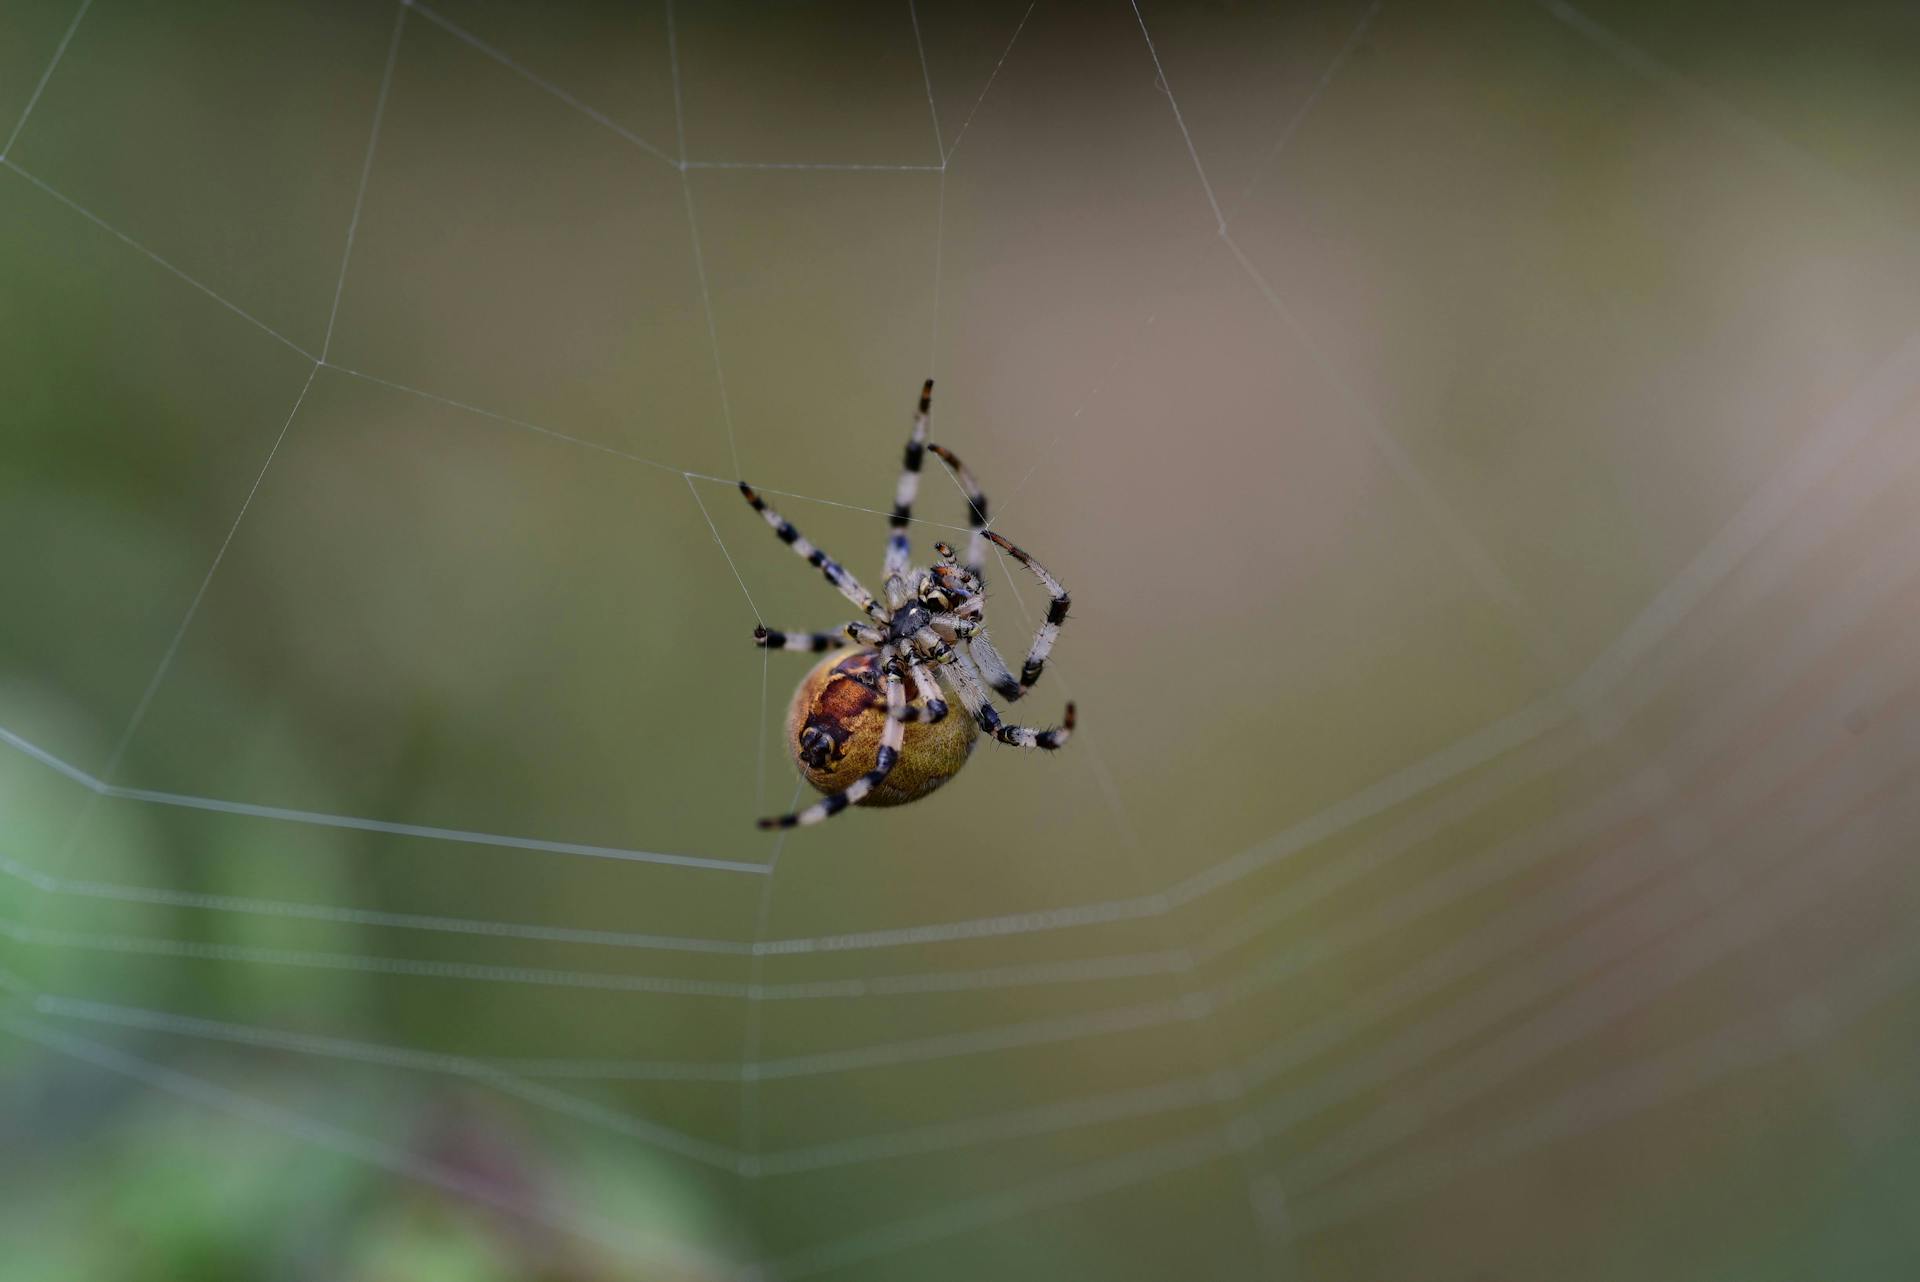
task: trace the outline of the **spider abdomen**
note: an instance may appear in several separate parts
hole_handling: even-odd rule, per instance
[[[799,683],[788,712],[788,747],[797,767],[810,786],[823,793],[836,793],[874,768],[887,718],[886,696],[878,653],[871,648],[825,656]],[[900,805],[927,795],[956,774],[969,758],[979,733],[975,721],[956,706],[941,721],[907,723],[898,762],[884,781],[855,804],[874,806]]]

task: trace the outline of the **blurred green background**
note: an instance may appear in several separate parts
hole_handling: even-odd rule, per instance
[[[1189,3],[185,3],[13,1],[0,19],[0,914],[0,1279],[1897,1278],[1920,1270],[1915,766],[1920,766],[1919,18],[1889,4]],[[1005,531],[1072,587],[1073,617],[1024,719],[1050,725],[1071,696],[1082,728],[1054,757],[988,746],[935,798],[774,838],[752,824],[795,798],[782,712],[807,659],[755,650],[751,627],[837,628],[850,608],[777,544],[731,488],[742,474],[874,588],[901,443],[926,376],[938,377],[933,436],[967,458]],[[1045,599],[1004,564],[989,566],[1000,648],[1021,653]],[[965,523],[961,495],[937,469],[923,486],[916,550]]]

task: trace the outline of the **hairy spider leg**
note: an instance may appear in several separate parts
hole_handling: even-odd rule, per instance
[[[820,570],[828,582],[868,615],[877,619],[884,618],[885,612],[872,595],[849,572],[802,536],[794,526],[766,503],[748,483],[740,481],[739,488],[746,500],[768,523],[782,542],[786,543],[809,564]]]
[[[753,634],[756,645],[774,650],[823,652],[849,646],[855,640],[844,632],[788,632],[756,626]]]
[[[953,663],[957,657],[957,653],[929,624],[913,634],[912,639],[920,654],[935,665],[943,666]]]
[[[927,447],[948,465],[961,487],[969,503],[970,541],[964,568],[984,587],[985,527],[988,520],[988,500],[974,477],[957,455],[940,444],[932,444]]]
[[[1014,678],[979,620],[956,613],[934,615],[929,624],[938,634],[955,642],[956,649],[963,650],[975,664],[981,678],[987,686],[1010,702],[1019,700],[1027,691]],[[982,598],[974,597],[963,608],[977,607]]]
[[[1003,722],[989,697],[971,658],[964,652],[956,651],[956,662],[938,670],[947,679],[964,707],[984,731],[1000,742],[1014,746],[1035,747],[1050,750],[1065,746],[1076,724],[1075,706],[1068,702],[1061,726],[1042,730]]]
[[[898,655],[890,645],[881,651],[884,667],[888,713],[874,767],[841,791],[827,795],[808,809],[774,818],[763,818],[757,821],[761,829],[788,828],[818,823],[854,805],[885,781],[898,762],[905,733],[907,705]]]
[[[1021,699],[1028,691],[1012,675],[1005,661],[986,633],[981,631],[964,640],[964,648],[977,666],[984,681],[992,690],[1010,703]]]
[[[907,530],[918,489],[928,431],[933,380],[928,379],[924,384],[903,457],[903,468],[897,485],[893,509],[889,519],[890,530],[885,559],[885,573],[890,576],[903,573],[909,565],[910,548]]]
[[[1046,617],[1036,633],[1021,671],[1019,683],[1023,691],[1030,689],[1039,679],[1048,656],[1068,615],[1071,602],[1068,592],[1055,577],[1023,550],[994,531],[986,531],[985,537],[1013,557],[1032,572],[1046,589],[1051,599]]]
[[[975,619],[956,613],[934,614],[930,620],[930,625],[944,637],[962,640],[969,639],[981,634],[981,624]]]
[[[1010,702],[1017,700],[1027,692],[1012,675],[1006,663],[979,624],[960,616],[981,614],[985,603],[984,595],[976,592],[958,607],[954,613],[935,616],[932,623],[943,635],[964,643],[968,654],[977,664],[986,683],[997,693]],[[945,542],[936,542],[935,550],[939,566],[954,567],[953,549]]]
[[[912,595],[908,589],[906,580],[901,574],[889,574],[883,586],[886,605],[889,612],[897,612],[905,606]]]
[[[949,707],[942,695],[940,686],[922,658],[917,655],[908,655],[909,669],[915,683],[916,693],[923,705],[917,708],[908,705],[901,720],[909,722],[935,723],[943,720],[948,715]]]

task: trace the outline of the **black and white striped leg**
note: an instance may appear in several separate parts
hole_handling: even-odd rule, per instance
[[[763,829],[790,828],[818,823],[858,803],[885,780],[897,764],[905,733],[907,705],[898,657],[890,651],[883,651],[884,674],[889,715],[883,729],[874,767],[843,790],[826,796],[807,809],[774,818],[759,819],[758,826]]]
[[[987,716],[997,725],[998,718],[991,706],[988,694],[971,659],[961,653],[955,664],[946,669],[944,674],[967,714],[985,728],[988,724]]]
[[[1038,629],[1020,673],[1019,683],[1023,690],[1032,687],[1040,677],[1049,654],[1067,617],[1071,602],[1069,594],[1056,578],[1026,552],[995,532],[987,531],[985,537],[1013,557],[1032,572],[1047,590],[1051,599],[1046,618]]]
[[[803,537],[792,524],[766,503],[748,483],[741,481],[738,487],[750,505],[767,521],[778,537],[811,565],[820,570],[827,581],[864,612],[874,618],[884,617],[884,611],[872,595],[850,573]]]
[[[788,632],[757,626],[753,632],[755,643],[763,648],[780,650],[822,652],[850,646],[855,640],[845,632]]]
[[[857,620],[847,624],[844,632],[852,640],[860,644],[882,649],[887,643],[887,635],[884,630],[867,623]]]
[[[904,711],[902,719],[909,722],[935,723],[943,720],[948,715],[949,709],[937,681],[924,662],[917,657],[911,657],[909,664],[920,706],[908,706]]]
[[[884,598],[888,611],[892,612],[901,610],[912,597],[904,575],[889,573],[883,585]]]
[[[919,654],[934,665],[945,665],[953,663],[957,657],[956,652],[930,624],[913,635],[912,641]]]
[[[897,485],[893,510],[890,517],[890,531],[885,560],[885,571],[889,576],[903,573],[909,565],[910,548],[907,530],[918,489],[928,431],[933,380],[929,379],[924,384],[904,454],[902,472]]]
[[[933,615],[929,624],[943,637],[960,640],[966,640],[981,634],[983,626],[974,618],[955,613]]]
[[[1014,746],[1035,747],[1051,750],[1064,746],[1071,736],[1076,722],[1075,705],[1067,703],[1062,726],[1042,730],[1004,722],[988,697],[972,659],[965,653],[957,653],[957,662],[946,670],[964,706],[984,731],[1000,742]]]
[[[1012,676],[1004,660],[993,646],[979,621],[971,616],[979,614],[984,605],[984,596],[974,595],[957,607],[956,612],[934,616],[930,624],[944,637],[967,644],[964,648],[977,665],[986,684],[1009,701],[1017,700],[1026,692]],[[953,564],[952,549],[942,541],[935,545],[941,565]]]
[[[1034,747],[1049,750],[1059,749],[1068,742],[1076,723],[1076,708],[1071,701],[1065,706],[1062,724],[1058,727],[1039,729],[1007,723],[1003,723],[990,728],[990,732],[997,741],[1013,746]]]
[[[980,486],[961,460],[949,450],[937,443],[927,447],[948,465],[963,491],[970,506],[969,521],[971,536],[964,567],[984,584],[983,567],[985,552],[985,527],[988,521],[988,501]]]
[[[982,632],[971,637],[964,648],[977,666],[984,681],[995,693],[1010,702],[1017,701],[1028,692],[1012,675],[1005,661],[986,634]]]

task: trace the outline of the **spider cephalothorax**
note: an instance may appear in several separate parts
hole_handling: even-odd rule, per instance
[[[895,498],[885,562],[884,601],[877,599],[847,571],[808,541],[743,481],[739,489],[779,536],[867,616],[839,632],[789,633],[756,627],[755,642],[767,648],[824,652],[857,645],[854,655],[823,658],[798,688],[788,718],[789,749],[807,782],[828,795],[809,809],[760,822],[762,827],[787,827],[818,822],[852,805],[896,805],[924,796],[953,776],[968,757],[981,730],[1008,745],[1056,749],[1066,742],[1074,726],[1075,707],[1068,703],[1061,727],[1039,730],[1002,721],[990,695],[1017,701],[1037,682],[1071,603],[1065,588],[1023,550],[986,528],[986,500],[970,473],[952,452],[926,442],[933,381],[923,386]],[[1052,598],[1046,620],[1038,630],[1017,680],[985,634],[982,559],[989,540],[1035,574]],[[907,530],[925,451],[930,449],[952,469],[971,506],[971,542],[964,566],[946,543],[935,543],[936,562],[928,568],[912,568]],[[956,695],[968,716],[951,718],[942,688]]]

